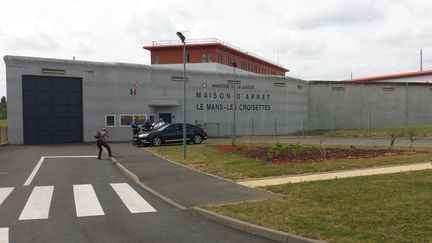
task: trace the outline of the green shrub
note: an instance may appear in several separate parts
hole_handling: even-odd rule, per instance
[[[286,150],[286,149],[282,144],[278,143],[276,143],[274,147],[270,147],[267,151],[266,156],[270,158],[272,158],[282,156],[285,154]]]
[[[298,144],[294,144],[290,145],[291,149],[291,153],[292,153],[294,157],[296,157],[300,155],[304,152],[304,148],[299,142]]]

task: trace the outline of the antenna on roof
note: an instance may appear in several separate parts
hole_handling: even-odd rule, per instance
[[[422,67],[422,49],[420,49],[420,70],[421,72],[423,68]]]

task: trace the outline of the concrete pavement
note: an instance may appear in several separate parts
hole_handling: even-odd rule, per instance
[[[254,187],[260,187],[264,186],[277,185],[289,183],[295,183],[311,181],[324,180],[328,180],[332,179],[353,177],[374,175],[381,174],[386,174],[421,170],[432,169],[432,165],[430,161],[426,163],[413,164],[405,165],[392,166],[384,167],[379,167],[363,169],[342,171],[338,171],[323,173],[317,173],[304,175],[291,176],[275,177],[261,178],[256,180],[252,180],[238,181],[237,183],[245,186]]]
[[[141,182],[150,188],[181,205],[187,208],[204,205],[214,205],[269,198],[274,196],[273,193],[243,186],[231,181],[218,178],[171,163],[145,151],[145,149],[134,147],[129,143],[114,143],[111,146],[116,159],[125,167],[139,178]]]

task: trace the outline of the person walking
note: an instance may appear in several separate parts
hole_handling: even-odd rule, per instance
[[[96,143],[99,150],[98,155],[98,159],[101,160],[102,148],[103,147],[105,147],[107,149],[109,157],[112,157],[111,149],[109,145],[106,142],[106,140],[109,136],[108,132],[106,128],[102,128],[101,131],[96,133],[95,138],[97,139]]]

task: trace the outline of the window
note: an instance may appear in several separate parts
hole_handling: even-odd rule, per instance
[[[139,125],[143,125],[147,118],[147,116],[145,115],[135,115],[135,119],[136,119]]]
[[[204,52],[202,55],[202,61],[203,63],[206,62],[206,55]]]
[[[130,126],[131,122],[132,124],[133,119],[133,115],[120,115],[120,126]]]
[[[136,119],[139,125],[140,123],[140,125],[144,124],[145,120],[147,119],[147,115],[139,114],[132,115],[126,114],[128,115],[120,115],[120,125],[121,127],[130,126],[134,119]]]
[[[190,63],[190,54],[187,54],[186,57],[186,62],[189,63]]]
[[[208,55],[208,62],[211,63],[212,61],[212,56],[210,52]]]
[[[336,86],[332,88],[334,92],[335,91],[345,91],[345,87],[337,86]]]
[[[285,87],[285,83],[278,82],[274,82],[273,85],[275,87]]]
[[[154,58],[154,64],[159,64],[159,56],[155,55]]]
[[[108,114],[110,115],[105,115],[105,127],[114,127],[116,126],[115,121],[115,115],[114,115]]]

